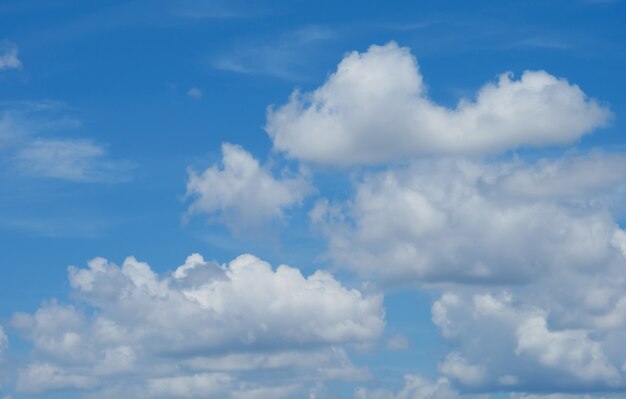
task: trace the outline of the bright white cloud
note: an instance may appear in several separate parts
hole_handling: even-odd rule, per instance
[[[607,381],[609,385],[620,383],[620,374],[609,362],[600,343],[591,341],[587,331],[571,330],[553,332],[548,330],[545,317],[538,315],[529,317],[517,328],[516,333],[518,342],[515,353],[519,355],[528,354],[537,359],[544,366],[555,368],[563,368],[582,381],[591,381],[598,380]]]
[[[485,378],[485,370],[483,366],[470,364],[459,353],[450,353],[439,366],[440,372],[449,377],[459,381],[466,386],[477,386],[484,382]]]
[[[544,160],[529,165],[521,162],[490,164],[451,159],[417,161],[407,168],[394,169],[367,176],[357,185],[355,199],[337,204],[321,200],[311,212],[311,220],[322,228],[329,240],[329,253],[337,265],[346,266],[366,276],[406,282],[453,281],[460,282],[479,281],[492,283],[533,281],[554,270],[569,269],[591,270],[601,264],[607,264],[623,258],[620,248],[621,230],[608,211],[609,197],[626,182],[626,157],[614,155],[603,158],[599,153],[550,161]],[[596,179],[589,178],[589,168],[595,173]]]
[[[131,257],[118,266],[98,257],[86,268],[69,267],[72,295],[80,300],[80,308],[51,301],[32,314],[18,313],[12,317],[12,325],[32,343],[32,362],[18,371],[18,392],[32,393],[58,389],[90,389],[104,397],[126,394],[168,397],[204,397],[218,395],[233,398],[258,397],[272,388],[247,380],[239,374],[257,370],[277,371],[276,394],[302,388],[302,372],[309,380],[361,379],[367,372],[352,365],[342,345],[363,345],[377,339],[385,326],[381,295],[366,295],[343,286],[327,272],[319,271],[305,278],[298,269],[282,265],[275,269],[252,255],[243,255],[226,265],[207,262],[197,253],[169,275],[159,276],[149,266]],[[125,376],[134,375],[133,384],[124,385]]]
[[[266,129],[274,144],[275,149],[295,158],[312,162],[345,165],[389,161],[394,161],[401,157],[422,154],[474,154],[495,153],[526,146],[535,147],[573,143],[582,136],[607,123],[611,113],[594,100],[588,99],[579,87],[542,71],[525,71],[518,81],[509,73],[501,75],[497,82],[487,84],[480,89],[473,100],[463,99],[452,109],[441,106],[429,99],[416,61],[407,48],[401,48],[392,42],[383,46],[371,46],[366,53],[350,52],[339,64],[336,70],[322,86],[310,93],[294,92],[286,105],[269,109]]]
[[[5,41],[5,42],[0,43],[0,71],[8,69],[20,69],[22,66],[22,64],[18,57],[18,49],[16,45]]]
[[[281,220],[284,216],[284,210],[299,203],[312,189],[305,177],[301,175],[291,175],[287,174],[276,179],[267,168],[262,167],[256,159],[242,148],[231,144],[223,144],[222,149],[223,158],[221,166],[216,164],[200,173],[190,169],[187,185],[187,197],[194,199],[189,208],[189,213],[205,213],[225,224],[233,231],[239,231],[246,227],[256,227],[262,223],[274,220]]]
[[[344,202],[319,201],[310,214],[312,220],[328,238],[329,254],[337,266],[347,267],[369,279],[385,283],[417,285],[434,292],[445,286],[444,291],[432,307],[432,320],[452,349],[438,361],[438,370],[462,391],[514,391],[621,390],[626,389],[623,341],[626,337],[626,282],[623,277],[626,260],[626,234],[611,213],[613,205],[623,200],[626,172],[624,155],[598,153],[526,162],[519,160],[486,163],[455,158],[417,160],[408,165],[366,175],[357,184],[354,198]]]

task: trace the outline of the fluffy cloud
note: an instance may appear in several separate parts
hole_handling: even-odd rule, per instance
[[[446,378],[441,378],[436,381],[429,380],[420,376],[410,374],[405,376],[404,385],[401,390],[395,393],[385,389],[378,389],[370,390],[366,388],[359,388],[355,391],[354,398],[357,399],[455,399],[460,397],[456,391],[452,387]]]
[[[576,323],[558,312],[550,314],[541,305],[547,308],[558,299],[542,297],[533,302],[531,291],[522,291],[516,296],[506,292],[498,294],[469,294],[461,295],[446,293],[433,305],[433,320],[445,337],[461,351],[449,355],[439,368],[442,373],[463,386],[470,387],[478,386],[518,391],[539,389],[557,391],[565,391],[573,389],[591,390],[625,388],[625,382],[618,355],[610,352],[618,348],[610,338],[613,331],[599,329],[589,330],[581,328],[583,321]]]
[[[501,75],[497,82],[487,84],[480,89],[473,100],[462,99],[453,110],[442,106],[429,99],[416,61],[407,48],[401,48],[392,42],[383,46],[371,46],[366,53],[350,52],[339,64],[336,70],[323,85],[310,93],[294,92],[286,105],[268,110],[266,130],[273,141],[276,150],[285,152],[289,156],[312,162],[344,165],[395,160],[399,157],[423,154],[475,154],[494,153],[526,146],[533,147],[571,143],[598,127],[605,125],[610,117],[610,111],[587,97],[579,87],[542,71],[527,71],[516,81],[509,72]]]
[[[623,260],[620,237],[624,234],[609,212],[614,193],[619,193],[626,181],[626,156],[592,154],[553,160],[542,160],[529,164],[519,161],[491,164],[453,159],[417,161],[407,168],[398,168],[367,176],[357,185],[355,197],[351,202],[336,204],[322,199],[311,212],[311,218],[327,234],[330,254],[337,265],[346,266],[366,276],[398,281],[451,282],[525,283],[562,269],[583,269],[591,271],[599,265],[608,265]],[[595,174],[595,180],[589,176],[590,170]]]
[[[11,43],[4,41],[6,42],[0,43],[0,71],[7,69],[20,69],[22,66],[22,64],[18,57],[18,50],[17,46]]]
[[[34,363],[30,364],[20,371],[16,384],[16,388],[18,392],[29,393],[41,393],[46,391],[62,389],[86,389],[94,387],[97,383],[96,378],[79,375],[73,375],[62,368],[48,363]]]
[[[626,390],[626,353],[622,343],[626,336],[626,281],[623,276],[626,265],[626,233],[617,222],[614,212],[622,201],[626,182],[626,156],[596,152],[528,162],[518,160],[486,163],[455,158],[416,160],[409,165],[366,175],[356,186],[354,199],[344,202],[320,201],[309,215],[328,238],[329,254],[337,266],[345,266],[367,278],[387,283],[414,284],[441,296],[432,306],[432,319],[451,349],[439,359],[438,370],[460,391],[556,392]]]
[[[283,218],[285,209],[298,203],[312,190],[306,179],[300,175],[293,176],[285,175],[278,179],[274,178],[269,170],[262,167],[256,159],[242,148],[231,144],[223,144],[222,149],[223,158],[222,167],[214,165],[200,173],[190,170],[187,186],[187,196],[194,199],[189,208],[189,213],[206,213],[224,223],[232,230],[238,231],[245,227],[256,226],[264,222]]]
[[[302,373],[312,380],[343,379],[361,379],[366,372],[352,365],[342,345],[358,345],[374,341],[381,333],[385,323],[381,296],[365,296],[357,290],[345,288],[327,272],[319,271],[305,278],[297,269],[282,265],[273,270],[270,265],[251,255],[242,255],[225,266],[207,262],[199,255],[195,254],[168,276],[159,276],[147,264],[130,257],[119,267],[100,257],[90,261],[87,268],[69,267],[69,277],[73,296],[80,301],[77,305],[63,305],[53,301],[46,303],[33,314],[16,313],[11,323],[32,345],[31,363],[18,370],[17,392],[37,393],[60,389],[89,390],[103,397],[122,395],[158,397],[199,397],[214,396],[238,398],[262,397],[264,392],[282,398],[302,388]],[[248,373],[259,370],[275,374],[276,386],[271,388],[249,379]],[[132,382],[126,381],[128,376],[133,376]]]

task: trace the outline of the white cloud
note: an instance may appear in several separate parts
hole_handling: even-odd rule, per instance
[[[59,136],[59,132],[81,127],[81,122],[65,114],[67,105],[60,102],[41,102],[5,103],[0,111],[0,156],[5,160],[12,170],[24,176],[51,178],[77,182],[120,182],[130,180],[130,171],[133,166],[132,162],[113,158],[108,153],[107,146],[88,139],[70,138]]]
[[[78,375],[73,375],[60,367],[45,363],[33,363],[20,370],[16,384],[16,391],[22,393],[40,393],[53,390],[70,389],[86,389],[95,387],[98,381],[94,378]]]
[[[484,162],[453,158],[418,159],[408,165],[368,174],[357,180],[354,198],[342,202],[320,201],[310,213],[311,219],[328,238],[328,253],[336,266],[349,268],[364,277],[385,284],[412,284],[434,293],[444,291],[432,307],[432,319],[451,349],[439,359],[439,371],[462,391],[552,392],[614,390],[626,390],[623,341],[626,337],[626,283],[622,275],[626,262],[626,234],[612,213],[612,206],[623,201],[626,168],[624,155],[595,152],[527,162],[521,160]]]
[[[590,332],[579,328],[548,326],[548,313],[540,308],[542,303],[546,308],[559,299],[552,296],[551,302],[546,303],[545,296],[532,301],[534,291],[521,291],[517,297],[505,292],[498,295],[484,294],[463,295],[456,301],[451,301],[449,292],[433,305],[433,320],[461,353],[456,352],[448,355],[440,367],[441,372],[463,386],[470,387],[482,386],[492,390],[497,388],[517,391],[532,390],[538,387],[556,392],[573,389],[612,389],[624,386],[624,378],[614,363],[619,356],[613,356],[606,350],[614,346],[601,331]],[[551,317],[558,325],[564,322],[564,315],[557,312]]]
[[[212,166],[200,173],[190,169],[187,185],[187,197],[191,197],[193,201],[189,207],[189,214],[205,213],[225,224],[233,231],[239,231],[247,227],[256,227],[263,223],[275,220],[281,220],[284,216],[284,210],[299,203],[312,189],[305,177],[300,174],[296,175],[287,174],[279,178],[274,178],[269,170],[261,166],[258,161],[242,148],[231,144],[223,144],[222,149],[223,158],[221,167],[217,164]]]
[[[432,381],[420,376],[409,374],[405,376],[403,387],[398,392],[394,392],[384,389],[377,389],[357,388],[354,393],[354,399],[454,399],[460,397],[458,393],[454,390],[449,382],[446,378],[441,378],[435,381]]]
[[[58,389],[91,389],[93,393],[104,397],[137,394],[159,397],[191,397],[219,395],[236,398],[259,397],[264,392],[292,392],[307,380],[362,379],[367,372],[352,365],[343,346],[367,344],[378,338],[385,326],[381,295],[364,295],[357,290],[345,288],[327,272],[318,271],[305,278],[298,269],[283,265],[275,269],[252,255],[243,255],[226,265],[216,265],[195,254],[169,275],[159,276],[148,265],[130,257],[119,267],[100,257],[90,261],[88,268],[69,267],[72,297],[79,299],[79,306],[63,305],[54,301],[44,304],[34,314],[16,313],[11,324],[32,344],[31,363],[18,371],[18,390],[22,392],[42,392]],[[276,378],[276,385],[271,388],[248,379],[244,373],[263,370]],[[134,375],[132,384],[124,383],[127,375]]]
[[[496,83],[488,83],[479,90],[474,100],[462,99],[453,110],[439,105],[429,99],[416,61],[407,48],[401,48],[392,42],[384,46],[371,46],[366,53],[350,52],[339,64],[335,73],[320,87],[311,93],[294,92],[286,105],[269,109],[266,128],[276,150],[285,152],[288,156],[308,161],[341,165],[393,161],[399,157],[423,154],[474,154],[495,153],[526,146],[535,147],[573,143],[582,136],[607,123],[611,113],[595,101],[587,98],[579,87],[542,71],[525,71],[519,80],[514,80],[509,73],[501,75]]]
[[[582,381],[589,381],[600,380],[607,381],[609,385],[619,383],[621,374],[609,362],[600,343],[591,341],[587,331],[571,330],[553,332],[548,330],[545,317],[538,315],[529,317],[517,328],[516,333],[518,341],[515,354],[529,354],[538,360],[543,365],[555,368],[563,368]]]
[[[16,45],[5,41],[5,42],[0,43],[0,71],[8,69],[20,69],[22,66],[22,64],[18,57],[18,49]]]
[[[535,164],[525,168],[517,168],[508,174],[498,177],[497,185],[500,190],[512,197],[525,197],[531,199],[566,199],[571,200],[584,199],[591,196],[598,197],[599,193],[609,190],[615,190],[619,185],[623,186],[626,175],[626,157],[621,154],[610,154],[598,152],[594,152],[588,155],[570,156],[562,158],[540,160]]]
[[[444,361],[438,366],[441,373],[453,379],[458,381],[467,386],[473,386],[480,385],[485,380],[485,370],[483,366],[470,364],[459,353],[452,353],[447,355]]]
[[[328,238],[330,255],[336,264],[350,268],[365,276],[401,282],[479,281],[497,284],[504,282],[522,283],[538,279],[551,271],[570,268],[591,270],[599,265],[623,258],[619,245],[620,229],[608,210],[609,196],[626,183],[626,158],[618,155],[606,156],[592,154],[587,156],[568,157],[554,161],[541,160],[533,164],[518,162],[490,164],[452,159],[417,161],[406,168],[397,168],[366,176],[357,186],[354,199],[345,203],[319,202],[310,214],[313,222],[322,228]],[[589,178],[589,170],[593,171],[595,179]]]
[[[128,172],[131,167],[130,162],[120,161],[114,161],[110,159],[104,146],[85,140],[59,139],[37,139],[18,150],[14,158],[15,166],[20,173],[30,176],[54,178],[78,182],[111,182],[128,180]]]

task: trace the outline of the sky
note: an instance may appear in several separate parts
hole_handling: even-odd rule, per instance
[[[619,0],[427,2],[154,0],[150,1],[5,0],[0,2],[0,399],[72,398],[539,399],[620,398],[626,396],[626,82],[626,4]]]

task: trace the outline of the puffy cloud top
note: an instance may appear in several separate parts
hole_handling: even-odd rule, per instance
[[[366,53],[350,52],[339,64],[335,73],[320,87],[310,93],[294,92],[286,105],[269,109],[266,128],[276,150],[285,152],[288,156],[307,161],[341,165],[390,161],[399,157],[423,154],[473,154],[496,153],[524,146],[534,147],[572,143],[583,135],[608,122],[611,113],[595,101],[587,98],[579,87],[542,71],[525,71],[519,80],[514,80],[510,73],[502,74],[496,83],[488,83],[480,89],[473,100],[462,99],[453,110],[437,104],[428,98],[416,60],[408,49],[391,42],[383,46],[372,45]]]
[[[187,196],[192,197],[193,201],[189,208],[189,213],[206,213],[216,217],[230,228],[234,230],[239,230],[245,227],[255,226],[269,220],[283,218],[283,210],[301,201],[305,195],[311,191],[311,187],[303,176],[286,176],[277,180],[267,169],[261,167],[258,161],[249,153],[239,146],[226,143],[222,145],[223,161],[223,167],[214,165],[199,174],[191,169],[187,186]]]
[[[359,371],[352,366],[341,349],[333,349],[336,345],[369,343],[380,335],[385,325],[381,295],[369,295],[344,287],[327,272],[318,271],[305,278],[298,269],[283,265],[274,269],[267,263],[251,255],[243,255],[223,266],[207,261],[195,254],[168,276],[160,276],[147,264],[129,256],[120,267],[100,257],[90,261],[87,268],[69,267],[69,279],[74,295],[92,310],[86,313],[73,306],[49,302],[32,314],[17,313],[11,323],[33,343],[33,361],[18,372],[17,391],[34,393],[57,389],[109,388],[123,382],[122,375],[136,375],[141,386],[132,385],[145,394],[153,396],[181,395],[190,397],[211,395],[215,390],[232,391],[236,378],[229,374],[220,377],[219,370],[289,367],[307,368],[320,375],[358,375]]]
[[[622,244],[623,231],[607,210],[610,194],[626,183],[626,158],[619,155],[591,154],[554,160],[542,160],[529,164],[522,162],[492,164],[454,159],[443,159],[415,162],[406,168],[397,168],[369,175],[357,185],[354,200],[336,204],[321,199],[311,213],[312,220],[322,227],[329,240],[329,252],[337,265],[346,266],[366,276],[398,281],[449,282],[525,283],[539,279],[556,270],[573,269],[593,270],[597,267],[623,261]]]

